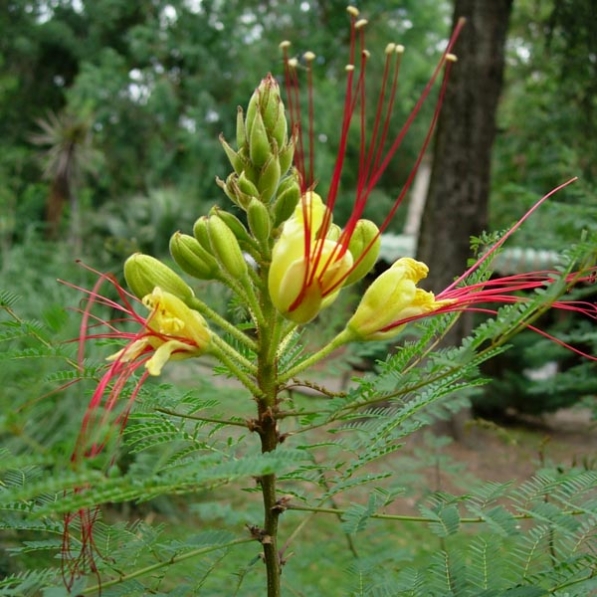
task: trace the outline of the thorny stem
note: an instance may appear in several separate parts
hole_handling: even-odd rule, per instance
[[[272,452],[277,448],[280,442],[276,415],[278,407],[277,348],[280,326],[278,317],[268,295],[263,293],[261,306],[266,324],[259,327],[258,342],[258,369],[257,378],[260,394],[255,394],[258,410],[258,419],[256,428],[261,440],[262,453]],[[276,482],[276,475],[274,473],[261,476],[259,480],[262,493],[264,512],[264,524],[258,537],[263,547],[263,556],[266,568],[268,597],[281,597],[281,560],[278,548],[278,525],[281,509],[277,501]]]

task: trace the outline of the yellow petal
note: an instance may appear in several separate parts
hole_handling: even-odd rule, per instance
[[[424,263],[408,258],[404,258],[399,260],[388,270],[379,276],[366,291],[355,313],[346,326],[360,339],[375,340],[389,337],[398,333],[402,327],[398,325],[400,321],[436,310],[445,305],[445,301],[436,301],[434,294],[417,288],[415,284],[427,275],[428,269]],[[393,324],[397,324],[395,328],[389,331],[381,331]]]

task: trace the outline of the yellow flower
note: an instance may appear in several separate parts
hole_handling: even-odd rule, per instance
[[[394,263],[391,268],[379,276],[365,292],[355,313],[347,325],[347,329],[355,335],[359,340],[378,340],[390,337],[398,333],[405,326],[399,322],[405,323],[412,318],[435,311],[453,301],[436,301],[434,294],[417,288],[416,284],[428,275],[428,267],[423,263],[410,258],[401,258]]]
[[[332,219],[319,195],[310,191],[305,193],[291,217],[285,222],[280,236],[273,249],[268,281],[268,286],[271,299],[277,310],[288,319],[303,324],[313,319],[322,308],[330,304],[337,296],[353,266],[353,256],[345,246],[329,238],[317,238],[322,225],[328,229]]]
[[[206,322],[199,313],[191,309],[181,300],[177,297],[156,287],[151,294],[144,297],[142,302],[151,312],[144,324],[144,330],[140,335],[136,335],[132,342],[123,349],[110,357],[109,361],[128,362],[134,361],[141,356],[149,353],[153,353],[145,364],[148,373],[155,376],[160,375],[164,365],[171,359],[183,359],[201,355],[207,350],[211,339],[211,334]]]

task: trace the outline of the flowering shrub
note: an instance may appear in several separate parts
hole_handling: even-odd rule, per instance
[[[290,44],[283,43],[288,94],[285,105],[275,78],[267,75],[253,94],[245,112],[239,112],[235,147],[221,140],[234,172],[218,184],[243,215],[242,220],[222,208],[196,220],[192,235],[176,232],[169,243],[173,260],[188,277],[228,287],[245,310],[246,322],[240,327],[214,312],[179,274],[154,257],[136,254],[125,263],[124,272],[129,292],[108,276],[99,276],[116,288],[120,301],[103,297],[101,283],[88,293],[81,331],[82,343],[99,339],[119,342],[93,394],[70,463],[75,474],[58,509],[67,513],[63,556],[68,590],[85,593],[129,582],[134,577],[120,570],[116,561],[93,542],[99,503],[195,492],[238,477],[256,478],[263,509],[263,520],[231,539],[195,550],[197,555],[247,542],[258,542],[268,596],[281,595],[282,570],[287,564],[287,549],[294,533],[281,543],[283,513],[289,509],[340,514],[351,534],[360,528],[348,526],[349,514],[335,505],[334,496],[354,485],[374,483],[368,506],[361,513],[364,519],[375,518],[392,498],[380,499],[383,475],[362,474],[361,468],[398,449],[401,437],[431,420],[422,414],[441,398],[475,387],[477,364],[504,349],[509,338],[521,328],[533,328],[534,317],[547,308],[576,311],[595,321],[597,306],[565,295],[579,282],[594,284],[597,270],[580,248],[568,268],[489,279],[487,272],[493,254],[551,194],[545,196],[461,276],[437,296],[419,287],[429,271],[425,263],[402,257],[370,284],[353,313],[347,313],[343,329],[329,342],[311,351],[300,345],[300,331],[324,317],[343,290],[369,274],[377,258],[381,234],[404,199],[432,134],[450,69],[456,60],[450,52],[463,24],[458,25],[425,90],[398,136],[386,139],[403,48],[392,44],[386,50],[386,68],[371,134],[367,135],[364,77],[370,57],[364,46],[365,21],[350,7],[351,33],[344,113],[335,168],[331,174],[327,196],[318,195],[311,150],[314,133],[310,118],[305,126],[300,115],[312,113],[312,90],[308,85],[304,109],[299,89],[300,62],[290,56]],[[200,406],[186,410],[184,401],[171,409],[157,408],[151,416],[179,430],[167,432],[189,446],[156,466],[151,476],[111,476],[117,439],[130,420],[131,410],[149,376],[159,376],[173,360],[188,365],[207,356],[217,359],[219,368],[247,389],[256,411],[251,419],[239,420],[233,412],[204,418]],[[356,392],[335,394],[322,390],[322,398],[313,398],[313,407],[295,408],[286,396],[289,389],[304,384],[300,376],[344,344],[395,337],[407,324],[423,328],[422,340],[398,353],[378,379],[365,381]],[[367,199],[401,143],[403,137],[440,78],[437,106],[419,157],[387,217],[377,224],[361,218]],[[334,205],[342,179],[345,152],[353,120],[360,122],[360,166],[352,216],[342,229],[333,222]],[[470,309],[497,314],[496,319],[482,327],[463,347],[434,358],[430,351],[457,314]],[[241,427],[260,443],[260,452],[216,448],[202,439],[200,426],[189,434],[186,426],[197,421],[215,426],[206,439],[225,426]],[[299,443],[293,439],[319,427],[355,435],[352,443],[339,439],[337,447],[352,454],[324,467],[313,454],[316,439]],[[456,505],[438,499],[437,508],[423,520],[445,526],[439,535],[451,534],[448,516],[459,518]],[[98,586],[83,587],[78,580],[90,571],[99,577]],[[117,315],[109,322],[94,314],[98,303]],[[153,438],[151,426],[148,421],[129,433]],[[504,514],[504,528],[527,511],[523,505],[514,513]],[[169,555],[171,563],[189,552],[188,546]],[[308,52],[302,63],[308,74],[315,57]],[[506,589],[519,582],[533,584],[523,573]],[[315,484],[315,490],[305,492],[301,484]]]

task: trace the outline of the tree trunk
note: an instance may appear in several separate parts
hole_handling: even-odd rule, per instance
[[[47,200],[46,207],[46,240],[58,240],[59,236],[61,221],[65,205],[69,204],[70,194],[70,189],[68,177],[64,175],[59,174],[52,180],[50,192]]]
[[[417,256],[430,267],[430,275],[427,287],[436,292],[443,289],[465,270],[470,253],[470,237],[479,235],[486,228],[489,196],[491,152],[496,130],[496,112],[503,81],[505,42],[513,0],[455,0],[454,18],[465,17],[467,21],[455,48],[458,61],[453,69],[438,125],[430,184],[418,241]],[[463,315],[445,340],[448,345],[457,345],[471,330],[470,318]],[[454,433],[457,439],[461,431],[462,415],[455,420]]]

